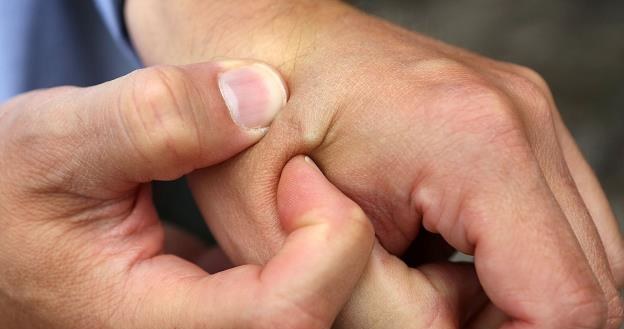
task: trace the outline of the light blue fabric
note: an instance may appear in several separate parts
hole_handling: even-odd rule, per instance
[[[0,102],[20,93],[34,89],[64,85],[89,86],[113,79],[141,66],[127,41],[121,13],[123,0],[0,0]],[[192,199],[190,192],[183,181],[171,183],[157,183],[154,187],[156,206],[162,219],[178,220],[177,224],[208,242],[212,242],[204,222]]]
[[[139,67],[140,63],[127,41],[122,16],[122,0],[1,0],[0,5],[0,102],[15,95],[29,90],[64,85],[89,86],[113,79]]]

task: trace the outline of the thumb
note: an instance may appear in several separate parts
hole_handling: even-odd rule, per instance
[[[114,163],[118,163],[131,181],[142,182],[157,179],[161,180],[174,179],[196,169],[220,162],[234,155],[259,140],[277,113],[286,104],[287,94],[285,84],[276,71],[264,64],[239,61],[227,61],[175,67],[154,67],[139,71],[96,91],[105,99],[104,106],[98,113],[103,117],[102,124],[94,126],[94,130],[110,129],[113,135],[105,151]],[[119,98],[120,103],[112,103]]]
[[[172,256],[160,255],[138,263],[133,267],[128,284],[126,305],[120,309],[133,311],[134,322],[146,328],[306,328],[313,329],[330,328],[336,316],[350,296],[368,262],[374,240],[374,232],[371,224],[360,208],[331,184],[311,161],[299,156],[291,160],[283,170],[278,189],[278,205],[281,224],[287,236],[281,249],[263,267],[256,265],[243,265],[212,275],[187,262]]]
[[[72,89],[58,97],[57,105],[43,107],[30,118],[31,135],[41,136],[41,148],[60,150],[53,154],[57,160],[70,160],[61,167],[68,175],[58,175],[71,177],[71,187],[78,186],[100,191],[102,187],[118,191],[149,181],[175,179],[195,169],[212,165],[228,159],[256,142],[264,135],[268,126],[287,101],[287,90],[284,82],[275,70],[264,64],[242,61],[223,61],[182,66],[163,66],[141,69],[121,78],[93,87]]]

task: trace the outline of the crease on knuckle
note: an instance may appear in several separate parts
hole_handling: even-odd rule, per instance
[[[471,82],[451,87],[450,94],[453,99],[450,116],[449,120],[452,130],[459,133],[480,145],[489,145],[504,149],[509,149],[522,144],[525,139],[522,123],[515,112],[515,109],[510,99],[497,89],[481,82]]]
[[[519,97],[521,102],[527,106],[522,106],[529,116],[532,122],[536,122],[542,128],[554,125],[555,109],[552,103],[550,96],[540,87],[528,79],[520,75],[507,75],[506,79],[511,86],[514,93]]]
[[[192,97],[195,92],[191,87],[185,74],[181,69],[171,66],[156,66],[134,72],[131,80],[130,93],[130,106],[120,106],[122,121],[128,138],[138,152],[144,157],[150,159],[154,157],[170,156],[181,160],[200,155],[201,148],[197,124],[193,111]],[[179,161],[182,166],[184,161]]]
[[[525,66],[517,65],[513,64],[509,64],[512,72],[514,72],[517,76],[521,77],[526,80],[525,83],[529,83],[531,84],[540,91],[546,96],[551,94],[549,85],[544,78],[538,73],[535,70]]]

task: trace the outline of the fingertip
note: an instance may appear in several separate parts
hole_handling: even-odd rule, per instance
[[[287,163],[283,170],[278,187],[278,208],[283,228],[289,233],[302,226],[309,225],[311,221],[332,219],[330,224],[337,225],[347,222],[362,222],[363,229],[372,236],[373,229],[368,219],[360,207],[329,182],[322,172],[312,159],[306,156],[297,156]]]
[[[277,192],[279,215],[282,225],[288,236],[280,251],[267,264],[263,269],[261,279],[272,292],[272,296],[284,296],[286,291],[293,305],[299,305],[298,309],[307,309],[319,319],[327,320],[331,323],[352,293],[368,263],[374,240],[374,232],[370,223],[361,208],[330,183],[311,159],[303,156],[297,156],[289,161],[283,169]]]
[[[307,156],[296,156],[287,163],[283,170],[278,184],[277,199],[278,210],[283,228],[288,232],[295,230],[294,219],[300,217],[311,209],[318,207],[323,191],[332,190],[324,176],[321,172],[310,165],[310,160],[306,160]]]

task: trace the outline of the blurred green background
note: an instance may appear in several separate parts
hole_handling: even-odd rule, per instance
[[[352,0],[351,3],[375,15],[380,16],[416,31],[474,51],[486,56],[527,66],[539,72],[550,84],[563,117],[605,188],[620,221],[620,227],[624,226],[624,0],[592,0],[476,0],[468,1],[446,0]]]

